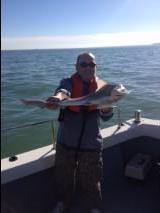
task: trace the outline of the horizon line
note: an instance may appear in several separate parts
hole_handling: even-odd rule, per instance
[[[75,49],[89,49],[104,48],[116,48],[120,47],[118,48],[125,47],[131,47],[146,46],[159,46],[160,44],[160,43],[151,43],[149,44],[133,44],[121,45],[105,46],[96,46],[80,47],[67,47],[51,48],[36,48],[20,49],[1,49],[1,51],[20,51],[35,50],[60,50]]]
[[[101,33],[81,35],[57,36],[43,36],[21,37],[2,37],[1,42],[1,50],[15,50],[36,49],[67,49],[84,48],[109,47],[128,46],[147,45],[155,43],[160,43],[160,32],[119,32],[117,33]]]

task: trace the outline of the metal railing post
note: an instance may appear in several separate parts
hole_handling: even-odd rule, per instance
[[[119,106],[117,104],[117,108],[118,122],[118,127],[116,128],[120,129],[123,124],[121,120],[121,111]]]
[[[53,149],[55,149],[56,143],[56,135],[55,137],[56,133],[55,128],[54,119],[53,121],[52,119],[51,124],[52,137]]]

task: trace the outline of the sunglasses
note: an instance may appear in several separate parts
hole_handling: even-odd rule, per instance
[[[82,63],[79,63],[82,68],[87,68],[89,66],[91,68],[95,68],[96,64],[92,62],[88,63],[84,62],[80,62]]]

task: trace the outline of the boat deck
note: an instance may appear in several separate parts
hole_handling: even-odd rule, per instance
[[[141,151],[142,153],[142,144],[136,148],[136,142],[132,143],[132,140],[129,144],[130,148],[128,151],[128,143],[114,146],[104,150],[103,154],[104,162],[104,176],[102,181],[103,197],[103,212],[107,213],[160,213],[160,169],[156,163],[157,156],[159,156],[159,150],[157,149],[159,146],[159,141],[155,140],[152,144],[152,150],[148,147],[146,149],[153,153],[154,152],[155,159],[153,158],[152,166],[149,172],[144,181],[138,180],[133,179],[125,177],[124,172],[125,165],[128,160],[129,156],[133,150],[132,146],[134,143],[134,152]],[[1,202],[1,213],[51,213],[54,203],[54,167],[9,183],[5,185],[2,185],[1,190],[2,199]],[[80,193],[77,192],[74,198],[72,207],[70,213],[85,213],[86,212],[82,202]],[[146,151],[143,146],[143,152],[147,152]],[[144,142],[148,144],[148,140]]]

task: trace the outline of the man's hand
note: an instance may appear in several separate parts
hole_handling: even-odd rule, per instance
[[[60,103],[61,100],[62,102],[62,100],[70,98],[70,97],[65,94],[61,92],[58,93],[54,96],[49,97],[46,101],[47,102],[46,105],[47,108],[53,110],[58,108]]]
[[[102,108],[101,111],[103,113],[108,113],[114,109],[111,107],[104,107],[106,108]]]
[[[46,99],[47,104],[46,102],[46,107],[51,110],[57,109],[59,106],[60,98],[59,98],[56,96],[50,96],[52,97],[48,97],[47,101]]]
[[[104,121],[108,121],[113,115],[113,108],[111,107],[106,107],[101,109],[100,110],[100,115],[102,120]]]

